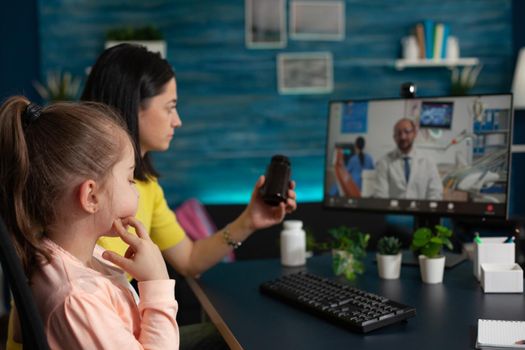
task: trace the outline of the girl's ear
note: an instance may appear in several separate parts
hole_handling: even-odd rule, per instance
[[[80,202],[82,209],[91,214],[96,213],[99,209],[99,189],[97,183],[93,180],[90,179],[83,182],[80,186],[79,192],[79,196]]]

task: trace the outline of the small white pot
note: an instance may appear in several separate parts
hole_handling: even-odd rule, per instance
[[[401,264],[402,258],[402,254],[400,253],[393,255],[384,255],[377,253],[376,258],[378,265],[378,271],[380,278],[385,279],[398,279],[400,275]]]
[[[419,255],[419,262],[421,277],[424,283],[435,284],[442,283],[443,279],[445,263],[445,256],[441,256],[436,258],[429,258],[423,255]]]

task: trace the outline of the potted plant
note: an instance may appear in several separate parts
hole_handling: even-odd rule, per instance
[[[378,270],[380,278],[387,279],[398,279],[400,275],[401,263],[402,259],[401,248],[401,243],[398,238],[391,236],[383,236],[378,242],[378,247],[377,245],[378,252],[376,256],[377,261],[378,265]]]
[[[445,256],[441,255],[441,252],[444,245],[451,249],[453,248],[450,238],[452,235],[452,231],[446,227],[440,225],[436,225],[433,230],[426,227],[422,227],[415,231],[412,242],[411,248],[414,252],[419,254],[419,262],[422,281],[431,284],[442,283],[444,271],[445,260]]]
[[[470,66],[463,67],[461,71],[458,67],[453,69],[451,75],[451,95],[458,96],[462,96],[467,95],[474,86],[476,82],[480,72],[482,68],[482,65],[478,65],[474,67]]]
[[[131,43],[144,46],[151,52],[159,52],[162,58],[166,58],[166,42],[164,41],[162,33],[155,26],[132,27],[128,26],[126,27],[119,27],[110,29],[106,34],[106,40],[105,47],[106,49],[122,43]]]
[[[366,249],[370,236],[371,235],[363,233],[356,228],[352,228],[345,226],[340,226],[340,227],[329,230],[331,241],[329,245],[332,251],[332,262],[333,270],[336,275],[343,275],[349,280],[354,280],[358,274],[362,274],[364,271],[364,264],[362,260],[366,255]]]
[[[59,70],[47,71],[45,82],[34,81],[33,85],[38,93],[47,103],[51,103],[61,101],[73,101],[77,100],[80,90],[82,78],[73,76],[70,72],[63,72]]]

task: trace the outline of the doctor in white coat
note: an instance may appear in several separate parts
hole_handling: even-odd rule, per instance
[[[402,118],[394,125],[394,139],[398,148],[390,152],[378,161],[376,168],[376,176],[375,197],[380,198],[410,199],[429,200],[441,200],[443,195],[443,186],[435,162],[429,157],[422,154],[412,146],[417,135],[417,127],[414,121],[407,118]]]

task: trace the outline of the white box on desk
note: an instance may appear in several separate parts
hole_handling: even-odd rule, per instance
[[[507,239],[507,237],[487,237],[482,239],[482,243],[476,243],[474,249],[474,257],[473,264],[474,274],[479,281],[481,277],[481,264],[486,263],[490,263],[511,264],[515,263],[515,246],[514,242],[504,243]]]
[[[483,263],[481,266],[481,285],[485,293],[523,293],[523,271],[519,265],[515,263],[509,264],[503,264]]]

